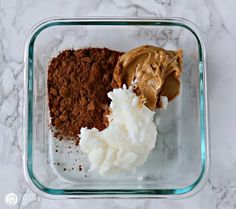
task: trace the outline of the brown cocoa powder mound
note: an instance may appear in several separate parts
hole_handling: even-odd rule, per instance
[[[66,50],[62,52],[56,57],[52,59],[48,69],[48,81],[47,83],[48,87],[49,107],[51,120],[51,124],[55,129],[54,135],[60,139],[64,138],[69,139],[79,140],[78,134],[79,134],[82,127],[92,128],[95,127],[100,131],[107,127],[108,122],[106,117],[104,117],[107,113],[110,100],[106,94],[113,89],[111,85],[113,75],[113,71],[119,57],[123,53],[103,48],[86,48],[88,49],[70,50]]]

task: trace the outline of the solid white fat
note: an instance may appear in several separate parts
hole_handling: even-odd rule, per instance
[[[109,126],[104,130],[99,132],[99,130],[95,128],[90,129],[86,128],[81,128],[80,139],[80,146],[82,151],[86,153],[91,164],[90,170],[98,170],[100,174],[104,176],[127,171],[133,171],[144,163],[152,149],[155,147],[155,144],[157,133],[156,127],[153,121],[154,112],[142,104],[140,106],[140,100],[133,91],[132,86],[127,89],[125,85],[123,88],[114,89],[113,91],[108,93],[108,97],[112,100],[110,105],[111,113],[108,117],[109,121]]]

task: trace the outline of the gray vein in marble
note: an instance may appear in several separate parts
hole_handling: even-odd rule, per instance
[[[236,37],[235,35],[231,33],[233,28],[228,28],[225,21],[224,20],[221,13],[220,12],[220,7],[219,9],[215,2],[216,1],[208,0],[206,1],[206,5],[207,5],[209,10],[212,15],[212,17],[213,15],[215,20],[214,24],[220,28],[218,29],[220,29],[224,30],[220,32],[224,32],[224,31],[229,35],[230,35],[233,40],[235,41]]]
[[[158,4],[165,5],[170,7],[172,3],[172,1],[170,0],[156,0],[154,1]]]
[[[104,0],[99,0],[96,5],[95,8],[95,9],[99,8],[101,4],[102,4]]]
[[[153,12],[136,3],[132,2],[134,1],[128,0],[127,0],[125,5],[123,6],[117,4],[115,0],[111,0],[112,3],[113,1],[114,6],[115,4],[117,8],[122,9],[134,9],[133,17],[134,16],[138,16],[139,14],[139,12],[140,10],[144,12],[144,14],[148,15],[149,16],[157,16],[156,12]]]
[[[236,198],[236,184],[233,182],[230,183],[226,185],[220,186],[215,186],[210,179],[208,182],[211,186],[212,191],[216,194],[217,197],[217,201],[215,207],[217,209],[218,209],[228,206],[226,207],[230,206],[230,208],[236,208],[236,202],[235,204]]]

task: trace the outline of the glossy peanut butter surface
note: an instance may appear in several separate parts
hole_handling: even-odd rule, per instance
[[[160,96],[166,96],[170,102],[172,100],[179,94],[180,84],[180,80],[179,80],[182,70],[182,50],[174,51],[168,51],[158,47],[146,45],[131,50],[121,56],[118,61],[115,68],[114,72],[113,77],[118,86],[120,87],[124,84],[129,86],[134,85],[136,93],[140,95],[146,99],[146,106],[153,110],[157,108],[161,107]]]

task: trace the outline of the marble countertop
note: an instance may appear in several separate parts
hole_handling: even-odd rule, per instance
[[[236,41],[236,0],[225,1],[217,0],[106,0],[75,1],[71,0],[66,1],[60,0],[56,2],[52,0],[45,1],[37,0],[0,0],[0,168],[0,209],[17,208],[21,209],[72,208],[146,209],[162,208],[189,209],[214,209],[231,209],[236,208],[236,133],[235,129],[236,119],[236,110],[235,106],[236,98],[236,61],[235,57]],[[112,199],[106,200],[50,200],[39,197],[30,190],[24,180],[22,168],[22,135],[23,83],[23,51],[27,34],[34,24],[45,18],[54,16],[65,17],[90,16],[115,16],[184,17],[194,22],[203,30],[207,39],[208,73],[209,106],[210,114],[211,150],[211,165],[210,178],[202,191],[190,198],[179,200],[116,200]],[[14,206],[9,206],[10,202],[6,204],[5,200],[9,193],[15,193],[18,199]]]

